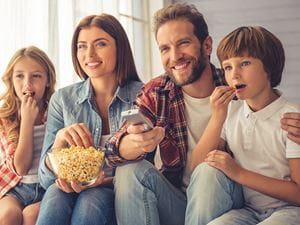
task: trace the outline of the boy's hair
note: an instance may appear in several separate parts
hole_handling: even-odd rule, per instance
[[[48,84],[46,88],[44,93],[43,100],[45,104],[43,109],[46,111],[51,95],[54,93],[56,81],[56,74],[55,69],[53,64],[45,52],[38,48],[34,46],[30,46],[26,48],[22,48],[15,52],[15,53],[10,60],[4,73],[2,76],[2,80],[6,87],[5,91],[0,97],[1,106],[0,107],[0,119],[8,120],[8,126],[5,127],[9,140],[16,144],[18,140],[19,135],[19,131],[20,119],[18,113],[20,106],[20,101],[16,94],[15,90],[14,90],[12,78],[14,67],[19,61],[25,57],[27,57],[37,62],[46,71],[48,80]]]
[[[73,34],[71,50],[72,50],[72,59],[74,68],[77,74],[80,78],[86,80],[88,76],[81,67],[78,60],[77,55],[77,47],[78,37],[81,30],[86,28],[93,27],[97,27],[103,30],[111,36],[115,40],[117,52],[116,59],[116,66],[115,70],[116,72],[119,85],[122,86],[127,82],[131,80],[140,81],[136,69],[129,41],[125,31],[120,23],[116,18],[111,15],[107,14],[102,14],[100,15],[92,15],[84,17],[79,23],[75,29]]]
[[[244,26],[238,28],[227,35],[222,39],[218,46],[217,51],[217,55],[221,65],[223,61],[228,59],[232,57],[238,57],[246,55],[252,57],[260,59],[263,63],[264,69],[268,75],[272,87],[275,87],[280,84],[285,61],[285,57],[284,50],[282,44],[278,38],[273,34],[264,28],[260,26]]]
[[[154,16],[153,23],[153,28],[156,38],[158,30],[161,26],[170,21],[177,20],[186,20],[193,24],[195,37],[196,36],[201,44],[203,42],[209,34],[208,29],[208,27],[205,20],[203,16],[197,9],[194,5],[190,4],[180,3],[175,3],[177,4],[172,4],[165,7],[157,11]]]

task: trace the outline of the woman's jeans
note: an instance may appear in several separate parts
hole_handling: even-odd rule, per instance
[[[37,222],[37,225],[69,225],[67,224],[76,225],[106,225],[111,224],[114,219],[114,194],[113,189],[106,187],[98,187],[92,188],[85,190],[80,193],[67,193],[62,191],[53,183],[47,190],[42,201],[40,210]]]

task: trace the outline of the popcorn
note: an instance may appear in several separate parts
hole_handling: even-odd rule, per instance
[[[50,161],[53,167],[57,164],[57,168],[54,168],[54,170],[59,178],[63,179],[69,182],[72,181],[77,181],[82,183],[91,181],[97,177],[104,161],[104,152],[97,150],[93,147],[86,148],[78,146],[72,146],[69,148],[64,148],[60,150],[52,152],[53,156],[49,155]],[[56,163],[53,162],[53,158],[55,158]]]

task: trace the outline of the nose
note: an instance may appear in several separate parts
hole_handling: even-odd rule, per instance
[[[88,56],[90,57],[94,55],[95,54],[95,50],[93,45],[90,45],[88,48]]]
[[[176,62],[183,58],[183,54],[182,53],[179,49],[175,48],[171,48],[170,53],[170,58],[172,62]]]
[[[239,67],[233,67],[231,73],[231,78],[232,80],[236,80],[241,78],[241,72]]]
[[[32,88],[33,84],[32,85],[32,81],[30,77],[27,77],[24,81],[24,85],[25,89],[29,89]]]

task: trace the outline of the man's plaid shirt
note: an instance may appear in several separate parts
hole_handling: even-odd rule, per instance
[[[171,183],[178,187],[181,185],[183,170],[186,164],[188,147],[187,140],[187,123],[185,115],[185,107],[183,95],[181,87],[177,86],[166,74],[153,79],[144,85],[136,100],[136,105],[144,115],[148,117],[152,121],[155,126],[160,126],[165,128],[165,136],[161,143],[159,144],[162,163],[162,172]],[[107,146],[107,157],[110,165],[117,166],[128,161],[121,157],[118,150],[121,138],[126,134],[126,124],[108,141]],[[222,71],[211,65],[213,74],[213,79],[216,86],[222,85],[224,84]],[[145,156],[142,156],[135,160],[139,160]]]

